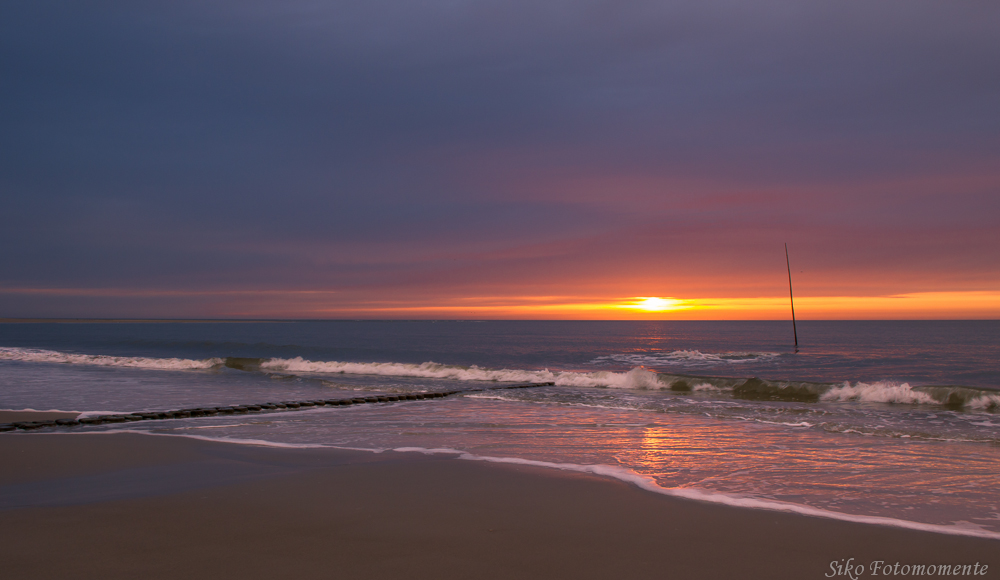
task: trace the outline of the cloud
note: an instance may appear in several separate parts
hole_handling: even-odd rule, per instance
[[[995,32],[1000,10],[995,3],[851,1],[834,3],[756,2],[405,2],[387,0],[361,3],[269,2],[74,3],[51,1],[9,3],[0,27],[0,197],[6,209],[0,242],[18,250],[0,257],[0,287],[208,290],[368,288],[372,293],[473,291],[497,296],[540,288],[553,295],[579,295],[578,288],[629,295],[659,295],[662,285],[710,295],[771,292],[770,259],[786,240],[815,274],[803,283],[818,292],[905,292],[990,289],[997,286],[1000,126],[1000,47]],[[646,289],[619,293],[626,283]]]

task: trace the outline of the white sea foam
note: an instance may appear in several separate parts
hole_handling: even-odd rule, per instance
[[[937,405],[941,403],[923,391],[914,391],[908,383],[897,383],[886,381],[879,381],[872,383],[864,383],[860,382],[853,385],[845,382],[842,386],[832,388],[821,395],[820,400],[825,401],[853,401],[887,403],[918,404],[930,404]]]
[[[968,401],[965,405],[967,408],[978,409],[995,409],[1000,408],[1000,395],[989,394],[985,394]]]
[[[718,392],[723,390],[719,387],[715,386],[708,383],[703,383],[692,386],[692,390],[696,392]]]
[[[980,526],[966,522],[956,522],[951,525],[925,523],[880,516],[867,516],[843,513],[794,503],[744,496],[731,495],[693,488],[666,488],[657,484],[653,478],[622,467],[599,464],[584,465],[569,463],[560,463],[508,457],[495,457],[461,453],[458,459],[525,465],[591,474],[618,479],[652,492],[675,497],[745,508],[786,512],[816,517],[860,523],[886,526],[955,535],[1000,539],[1000,533],[985,529]],[[452,449],[428,449],[405,447],[394,450],[418,452],[427,454],[444,453],[451,454],[460,453]]]
[[[769,352],[723,352],[719,353],[703,352],[696,350],[675,350],[677,351],[654,353],[634,353],[618,354],[596,357],[592,362],[598,364],[612,362],[646,366],[678,365],[695,366],[705,366],[725,364],[742,364],[752,362],[766,362],[780,357],[781,353]]]
[[[0,347],[0,360],[10,360],[28,362],[72,364],[98,366],[123,367],[162,370],[188,370],[207,369],[224,363],[222,359],[215,358],[198,360],[171,358],[132,357],[79,354],[40,349],[32,349],[5,347]]]
[[[328,445],[314,444],[284,443],[257,439],[214,437],[200,435],[171,433],[160,433],[134,429],[116,429],[104,431],[88,431],[72,433],[65,433],[65,435],[120,434],[124,433],[146,435],[157,437],[177,437],[212,442],[264,447],[295,449],[336,448]],[[369,449],[354,449],[361,451],[376,451]]]
[[[429,455],[443,454],[464,455],[467,453],[466,452],[450,448],[432,448],[410,447],[398,447],[391,450],[398,452],[414,452]]]
[[[263,362],[259,367],[263,370],[286,372],[334,373],[446,379],[466,381],[517,382],[552,382],[561,386],[626,388],[633,389],[658,389],[666,386],[658,381],[657,373],[638,367],[626,372],[613,372],[605,371],[587,372],[505,369],[489,369],[476,366],[464,367],[446,365],[430,362],[419,364],[395,363],[362,363],[331,361],[312,361],[298,357],[291,359],[271,359]]]
[[[793,427],[813,427],[815,424],[807,422],[806,421],[792,422],[770,421],[762,419],[754,419],[754,421],[760,423],[765,424],[786,426]]]

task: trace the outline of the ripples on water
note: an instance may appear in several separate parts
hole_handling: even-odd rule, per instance
[[[1000,324],[836,324],[826,327],[823,343],[798,356],[780,348],[777,324],[615,325],[524,323],[438,328],[431,323],[309,324],[198,328],[164,325],[154,328],[88,326],[93,335],[72,329],[0,326],[0,407],[94,411],[136,411],[399,392],[488,387],[494,383],[483,379],[529,381],[553,377],[559,386],[519,391],[487,391],[448,399],[259,415],[134,423],[126,428],[218,438],[378,449],[408,447],[457,449],[484,456],[623,467],[648,476],[665,488],[690,488],[805,505],[848,514],[872,515],[1000,532],[1000,413],[986,403],[976,408],[971,402],[995,396]],[[768,378],[764,396],[738,396],[738,387],[753,375]],[[774,400],[772,391],[784,388],[792,399]],[[127,427],[107,425],[82,430],[112,430]]]

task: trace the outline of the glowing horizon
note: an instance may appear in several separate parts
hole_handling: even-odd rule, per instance
[[[406,307],[358,308],[353,312],[390,313],[450,314],[473,313],[480,316],[495,315],[499,318],[516,318],[518,314],[534,318],[546,315],[561,319],[660,319],[721,320],[760,319],[777,320],[791,318],[788,297],[765,297],[685,299],[646,297],[587,302],[538,303],[539,297],[523,297],[519,299],[507,299],[507,304],[475,305],[476,299],[465,299],[462,305]],[[962,318],[989,319],[1000,318],[1000,292],[928,292],[880,296],[805,296],[796,298],[796,317],[800,320],[847,319],[939,319]]]
[[[287,2],[280,5],[171,3],[169,8],[88,3],[87,17],[21,2],[3,13],[11,31],[0,135],[5,228],[0,228],[0,317],[205,318],[425,317],[681,319],[782,319],[787,317],[786,242],[800,318],[997,318],[1000,287],[1000,166],[997,162],[1000,85],[982,81],[1000,67],[1000,38],[979,11],[939,2],[908,6],[905,19],[885,0],[840,5],[835,19],[825,4],[793,2],[743,3],[737,26],[730,11],[699,1],[582,6],[579,19],[528,3],[433,4]],[[597,13],[618,14],[613,33]]]
[[[0,290],[0,295],[53,295],[103,303],[110,301],[132,304],[133,311],[117,310],[109,316],[92,316],[96,318],[143,318],[170,317],[307,319],[344,318],[402,319],[406,318],[616,320],[778,320],[791,318],[788,296],[686,298],[666,297],[510,296],[485,296],[415,299],[408,301],[393,299],[375,300],[361,296],[345,296],[343,292],[316,290],[237,290],[195,291],[104,289],[71,289],[9,288]],[[796,317],[800,320],[898,319],[1000,319],[1000,292],[972,291],[968,292],[929,292],[871,296],[796,296]],[[152,316],[149,304],[173,300],[177,308]],[[184,306],[190,301],[210,305],[207,310],[196,311]],[[84,316],[56,315],[50,318],[88,318]]]

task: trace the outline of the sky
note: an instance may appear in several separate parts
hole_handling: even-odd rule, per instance
[[[72,2],[6,0],[0,10],[0,317],[202,318],[788,318],[787,244],[799,318],[1000,318],[1000,16],[995,0],[826,0],[524,1],[465,0]]]

